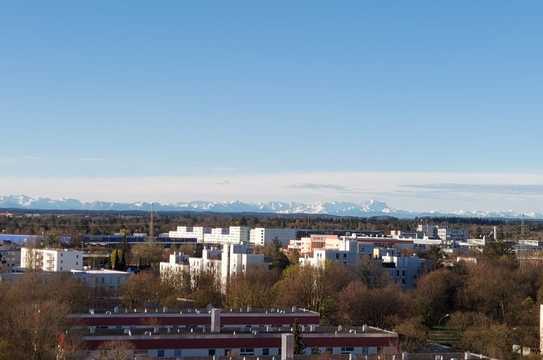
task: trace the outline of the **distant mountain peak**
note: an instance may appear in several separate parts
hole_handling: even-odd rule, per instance
[[[79,200],[68,198],[54,199],[39,197],[35,198],[24,195],[9,195],[0,197],[0,208],[38,210],[84,210],[107,211],[148,211],[152,209],[156,211],[183,211],[233,213],[245,212],[252,213],[303,214],[317,214],[339,216],[364,217],[383,216],[392,216],[400,218],[411,218],[419,216],[444,216],[498,218],[520,218],[543,219],[543,214],[534,212],[518,213],[510,210],[493,212],[481,211],[467,211],[461,210],[453,212],[439,212],[435,211],[419,212],[394,209],[390,207],[384,202],[377,200],[370,200],[359,203],[334,201],[309,203],[276,201],[252,203],[242,202],[238,200],[213,202],[214,201],[197,201],[170,203],[170,204],[139,202],[128,203],[96,201],[92,202],[83,202]]]

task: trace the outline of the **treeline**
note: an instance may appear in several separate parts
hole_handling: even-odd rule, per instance
[[[415,230],[417,225],[422,222],[431,222],[442,225],[447,224],[453,227],[467,227],[473,237],[480,237],[491,233],[494,226],[498,226],[499,236],[503,239],[517,240],[522,238],[531,239],[543,239],[543,221],[526,221],[523,225],[520,220],[502,220],[467,218],[440,218],[400,219],[387,217],[371,218],[337,217],[313,215],[246,214],[233,214],[195,213],[157,213],[154,217],[154,233],[158,234],[170,231],[181,225],[192,226],[198,225],[216,227],[225,227],[231,225],[243,225],[255,227],[283,227],[320,230],[373,231],[383,231],[387,233],[391,230]],[[148,213],[62,213],[39,213],[32,216],[19,214],[12,217],[0,217],[0,232],[18,234],[30,234],[52,236],[69,235],[76,241],[83,235],[97,235],[124,232],[129,234],[137,232],[144,233],[150,233],[150,217]]]

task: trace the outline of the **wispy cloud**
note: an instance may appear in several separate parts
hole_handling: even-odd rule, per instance
[[[336,184],[330,184],[308,183],[301,183],[297,184],[293,184],[286,187],[293,189],[307,190],[318,191],[328,190],[347,193],[354,193],[358,191],[350,187]]]
[[[473,184],[451,183],[437,183],[435,184],[422,184],[402,185],[402,187],[428,191],[454,192],[471,193],[503,194],[514,195],[543,195],[543,184]]]

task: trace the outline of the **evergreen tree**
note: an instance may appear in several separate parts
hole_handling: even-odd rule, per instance
[[[296,319],[293,325],[293,329],[292,332],[294,336],[294,354],[299,355],[303,354],[304,352],[305,346],[302,339],[301,332],[301,328],[297,319]]]
[[[117,270],[124,271],[126,268],[126,260],[125,251],[121,251],[121,255],[119,263],[118,269],[115,270]]]

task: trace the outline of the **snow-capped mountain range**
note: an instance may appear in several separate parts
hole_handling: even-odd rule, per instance
[[[363,203],[337,202],[333,201],[329,202],[304,203],[296,202],[264,202],[252,203],[236,201],[219,202],[207,201],[195,201],[164,204],[155,202],[151,203],[141,202],[128,203],[95,201],[86,203],[76,199],[64,199],[36,198],[23,195],[0,196],[0,208],[7,209],[52,210],[84,210],[107,211],[147,211],[151,210],[158,211],[185,211],[235,213],[266,213],[289,214],[317,214],[339,216],[368,217],[372,216],[391,216],[401,218],[411,218],[421,216],[444,216],[498,218],[518,218],[543,219],[543,213],[530,212],[522,213],[511,211],[498,211],[494,212],[478,211],[466,211],[444,212],[434,211],[420,212],[395,209],[380,201],[372,200]]]

